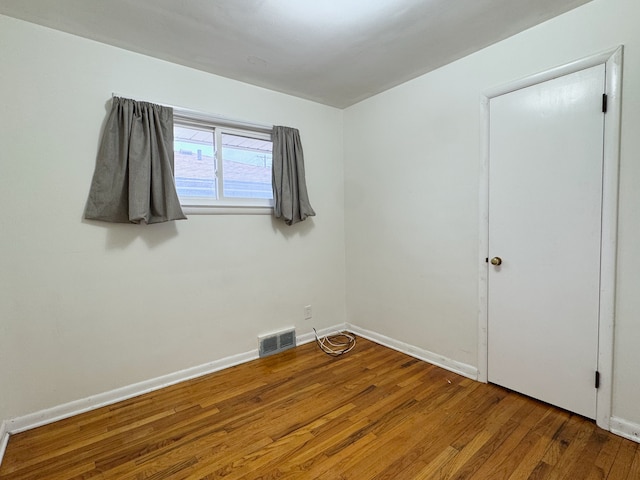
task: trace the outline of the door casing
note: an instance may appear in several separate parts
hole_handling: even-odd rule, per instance
[[[600,288],[598,368],[600,375],[600,386],[597,391],[596,406],[596,424],[602,428],[610,430],[612,395],[613,355],[617,226],[620,124],[623,46],[613,49],[503,85],[487,91],[481,96],[481,167],[479,191],[479,255],[478,342],[478,381],[488,383],[488,265],[485,260],[489,255],[489,174],[489,100],[495,97],[601,64],[605,64],[605,92],[609,98],[604,123],[603,180]]]

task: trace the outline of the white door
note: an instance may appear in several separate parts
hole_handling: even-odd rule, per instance
[[[499,266],[488,264],[488,380],[492,382],[591,418],[596,416],[595,372],[597,368],[604,116],[602,109],[605,75],[605,65],[599,65],[490,99],[489,192],[489,261],[496,257],[503,261]]]

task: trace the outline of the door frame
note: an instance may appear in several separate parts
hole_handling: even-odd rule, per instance
[[[478,381],[488,383],[488,264],[485,260],[490,257],[489,247],[489,168],[490,100],[495,97],[595,66],[605,64],[605,92],[609,98],[604,123],[602,214],[600,286],[597,369],[600,373],[600,385],[596,394],[596,424],[609,431],[611,418],[614,333],[618,199],[619,157],[623,46],[618,47],[485,91],[481,97],[481,164],[479,194],[479,260],[478,323]]]

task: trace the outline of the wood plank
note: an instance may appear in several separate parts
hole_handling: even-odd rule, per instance
[[[623,441],[618,451],[613,465],[606,478],[609,480],[628,479],[628,476],[631,471],[631,467],[637,455],[638,455],[637,450],[638,445],[630,441]]]
[[[640,476],[640,452],[637,444],[596,428],[593,422],[494,385],[481,384],[360,338],[356,349],[343,357],[328,357],[311,344],[153,392],[11,437],[0,470],[0,480],[91,479],[95,480],[150,479],[160,480],[255,479],[367,479],[532,480],[538,479],[637,480]]]

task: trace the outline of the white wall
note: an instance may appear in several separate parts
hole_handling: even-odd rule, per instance
[[[640,247],[640,103],[640,3],[636,0],[595,0],[582,7],[419,78],[356,105],[345,111],[345,180],[347,263],[347,301],[349,322],[458,361],[477,366],[478,320],[478,241],[480,142],[480,96],[488,89],[624,44],[625,48],[623,83],[619,245],[613,415],[640,425],[640,383],[638,379],[640,324]]]
[[[345,287],[342,111],[179,66],[23,22],[0,16],[0,283],[0,421],[257,348],[257,335],[292,325],[301,333],[345,322]],[[256,123],[289,125],[300,129],[304,147],[309,195],[318,217],[292,227],[272,221],[271,216],[192,216],[186,221],[148,226],[102,224],[83,221],[82,216],[94,167],[99,135],[113,91],[126,96],[185,107]],[[313,321],[303,321],[303,306],[313,304]]]

